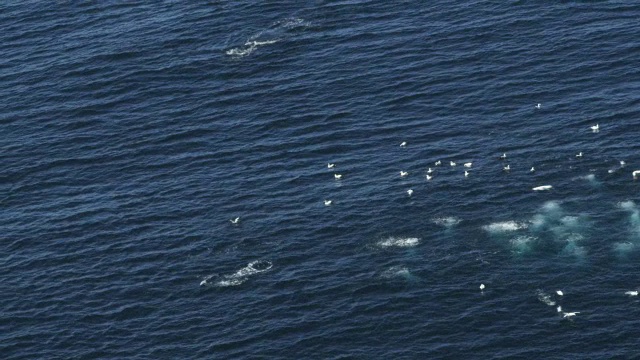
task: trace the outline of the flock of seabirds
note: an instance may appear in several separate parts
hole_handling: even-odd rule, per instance
[[[564,312],[561,306],[557,306],[557,312],[562,314],[562,318],[571,320],[574,317],[581,312]],[[532,188],[533,191],[545,191],[550,190],[554,187],[551,185],[545,185]],[[433,177],[434,170],[430,167],[426,170],[426,180],[431,180]],[[632,174],[633,179],[637,181],[640,176],[640,170],[634,170]],[[631,296],[638,296],[639,292],[635,290],[625,292],[626,295]],[[589,128],[595,133],[599,132],[600,128],[598,123]],[[472,162],[463,163],[463,167],[470,170],[473,166]],[[240,217],[229,220],[232,224],[237,225],[240,221]],[[331,206],[334,201],[325,199],[323,202],[325,206]],[[341,180],[343,176],[342,174],[334,173],[334,180]],[[327,163],[327,169],[334,169],[336,165],[335,163]],[[410,174],[406,171],[400,171],[400,177],[405,177]],[[510,171],[511,169],[509,163],[503,167],[503,171]],[[498,157],[501,160],[506,160],[508,155],[504,153]],[[439,160],[434,163],[434,167],[442,166],[442,161]],[[563,290],[557,290],[556,293],[559,297],[564,295]],[[458,166],[456,162],[450,160],[449,165],[452,167]],[[407,147],[407,141],[402,141],[399,146],[402,147]],[[469,170],[464,170],[464,177],[468,177],[470,174]],[[480,284],[479,289],[483,292],[486,287],[484,284]],[[583,158],[583,153],[579,152],[576,156],[576,158]],[[410,197],[414,191],[409,189],[406,192]],[[541,104],[536,104],[535,109],[541,109]],[[530,172],[536,172],[535,167],[531,167]],[[621,166],[625,165],[625,161],[620,161]]]

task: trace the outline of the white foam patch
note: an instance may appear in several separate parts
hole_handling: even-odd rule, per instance
[[[246,267],[240,269],[234,273],[220,277],[217,275],[210,275],[202,279],[200,286],[207,286],[226,287],[239,285],[247,281],[250,276],[270,270],[273,265],[270,261],[262,260],[258,260],[249,263]]]
[[[406,238],[396,237],[391,237],[377,243],[377,245],[384,248],[391,247],[412,247],[418,245],[420,240],[419,238],[411,237]]]
[[[636,249],[636,245],[634,243],[628,242],[618,242],[614,244],[614,250],[621,255],[624,255],[633,251]]]
[[[538,300],[549,306],[555,306],[556,304],[556,302],[552,300],[550,295],[544,292],[543,290],[539,289],[537,291]]]
[[[524,222],[508,221],[504,222],[498,222],[483,226],[482,228],[486,231],[490,233],[503,233],[516,231],[528,228],[528,224]]]
[[[440,217],[442,218],[437,218],[433,219],[433,222],[437,225],[443,226],[449,228],[457,225],[462,221],[458,218],[454,217]]]
[[[266,40],[261,41],[255,40],[248,40],[243,46],[231,49],[225,52],[228,55],[234,57],[243,57],[248,55],[255,51],[258,47],[272,44],[276,43],[280,40],[276,39]]]

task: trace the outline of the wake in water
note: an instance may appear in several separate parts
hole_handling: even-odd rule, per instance
[[[244,45],[233,48],[226,51],[226,54],[232,57],[237,58],[248,56],[260,47],[277,43],[290,37],[292,32],[298,29],[306,29],[310,24],[302,19],[295,18],[291,18],[273,23],[270,27],[250,37],[245,41]]]
[[[242,268],[234,273],[229,275],[219,276],[215,274],[207,276],[201,281],[200,286],[211,286],[220,287],[237,286],[247,281],[250,276],[267,271],[272,268],[273,264],[269,261],[263,260],[258,260],[249,263],[246,267]]]

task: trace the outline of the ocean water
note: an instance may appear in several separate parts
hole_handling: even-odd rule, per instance
[[[624,293],[640,288],[640,181],[633,181],[632,171],[640,168],[640,27],[640,5],[630,1],[585,2],[453,1],[423,2],[344,1],[274,2],[8,2],[0,5],[0,321],[0,358],[5,359],[348,359],[501,359],[636,358],[640,333],[640,298]],[[553,185],[549,191],[531,191],[542,185]]]

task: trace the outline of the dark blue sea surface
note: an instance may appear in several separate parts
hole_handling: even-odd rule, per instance
[[[0,6],[0,358],[5,359],[608,359],[637,359],[640,329],[640,249],[640,183],[631,174],[640,167],[640,4],[632,1],[581,2],[477,1],[306,1],[81,2],[9,1]],[[554,186],[549,191],[532,191],[542,185]]]

